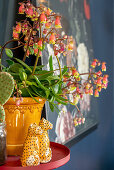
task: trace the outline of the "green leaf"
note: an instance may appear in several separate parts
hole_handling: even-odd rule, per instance
[[[0,50],[2,47],[3,46],[0,46]]]
[[[42,85],[38,78],[34,75],[35,76],[33,76],[40,87],[45,90],[46,96],[48,97],[50,92],[49,89]]]
[[[54,108],[59,116],[60,114],[59,115],[60,109],[58,108],[58,104],[54,103],[53,104]]]
[[[52,72],[45,70],[41,70],[43,71],[39,71],[35,72],[35,73],[39,80],[43,80],[47,78],[49,76],[53,74]]]
[[[59,90],[59,84],[56,84],[56,85],[52,87],[54,91],[55,94],[57,94]]]
[[[55,100],[59,103],[64,104],[62,105],[67,105],[67,103],[62,101],[57,98]]]
[[[55,101],[55,97],[53,95],[50,100],[49,98],[50,103],[51,102],[54,102]]]
[[[40,103],[37,99],[33,97],[33,96],[28,88],[26,88],[26,89],[29,94],[36,102]]]
[[[4,68],[5,70],[6,68],[6,67],[0,63],[0,66]]]
[[[8,70],[8,72],[10,72],[19,73],[19,69],[22,68],[23,68],[21,64],[17,63],[15,63],[11,65],[10,66]]]
[[[30,95],[26,89],[27,88],[20,88],[22,92],[22,97],[32,97]]]
[[[6,48],[5,49],[6,55],[11,58],[13,57],[13,53],[10,49]]]
[[[41,91],[38,91],[40,90],[35,87],[35,86],[31,86],[31,87],[35,93],[39,96],[43,98],[46,98],[45,95],[44,91],[41,95]]]
[[[32,82],[28,81],[26,81],[26,84],[30,86],[32,85]]]
[[[45,65],[40,65],[35,67],[37,68],[34,70],[38,71],[42,69]],[[29,67],[33,69],[34,66],[31,66]]]
[[[8,60],[6,60],[9,65],[15,64],[14,63],[14,61],[10,60],[6,59]]]
[[[64,66],[64,68],[62,72],[62,75],[64,75],[68,70],[67,66]]]
[[[53,71],[53,66],[52,55],[51,55],[49,59],[49,63],[50,71]]]
[[[50,92],[49,90],[48,90],[45,91],[47,97],[48,99]]]
[[[68,101],[68,99],[66,99],[58,95],[55,95],[55,97],[63,101]]]
[[[43,51],[45,48],[45,44],[43,44],[42,47],[43,48],[39,50]]]
[[[13,58],[21,64],[32,73],[32,69],[25,63],[21,60],[16,58]]]
[[[7,71],[13,76],[14,80],[15,80],[19,81],[20,77],[19,78],[19,73],[14,73]]]
[[[48,79],[49,80],[59,80],[60,78],[56,75],[47,77]]]
[[[33,48],[36,49],[38,48],[38,45],[37,44],[33,44]]]
[[[32,56],[34,53],[34,49],[29,47],[29,50]]]
[[[54,105],[50,102],[49,101],[49,105],[52,112],[54,111]]]
[[[26,81],[27,79],[27,74],[24,72],[20,71],[19,74],[21,81]]]

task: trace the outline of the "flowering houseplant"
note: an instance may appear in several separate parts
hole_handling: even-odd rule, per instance
[[[77,104],[79,99],[83,99],[83,94],[89,94],[98,97],[100,92],[102,88],[106,89],[108,81],[108,75],[103,75],[103,71],[106,71],[106,67],[105,62],[101,62],[96,59],[93,60],[90,71],[87,73],[79,73],[76,68],[64,66],[64,68],[61,67],[59,60],[58,55],[66,55],[67,50],[73,50],[73,38],[66,35],[63,36],[59,35],[59,29],[62,28],[60,20],[61,16],[53,12],[48,8],[42,5],[38,7],[33,6],[29,1],[25,3],[20,3],[19,14],[25,14],[27,18],[23,21],[17,22],[15,27],[13,29],[13,39],[11,40],[1,47],[1,58],[4,48],[6,48],[5,50],[7,55],[12,58],[13,54],[10,49],[7,49],[6,46],[9,43],[13,41],[18,41],[18,48],[23,46],[25,54],[24,53],[23,61],[17,58],[13,58],[13,60],[7,60],[9,67],[3,67],[3,71],[9,72],[14,78],[15,82],[15,87],[13,95],[15,99],[16,96],[21,98],[15,102],[18,106],[22,100],[22,97],[32,97],[35,101],[37,96],[39,96],[46,99],[49,103],[51,110],[57,109],[57,105],[58,103],[66,105],[69,103],[75,105],[79,111]],[[43,56],[43,52],[46,44],[50,44],[54,50],[54,54],[57,60],[59,73],[58,75],[55,75],[56,70],[53,70],[53,65],[52,56],[50,56],[49,61],[50,71],[42,70],[43,66],[37,66],[39,58]],[[30,55],[36,55],[36,60],[34,66],[29,66],[25,63],[26,59]],[[69,101],[68,94],[72,94],[73,98],[73,102]],[[86,80],[82,81],[81,75],[88,75]],[[77,124],[77,120],[75,120],[75,124]],[[58,102],[55,105],[54,101]],[[94,70],[98,67],[97,71]],[[101,69],[98,68],[101,67]]]

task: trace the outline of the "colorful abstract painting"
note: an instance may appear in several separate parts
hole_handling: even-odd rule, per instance
[[[48,4],[51,9],[55,12],[60,13],[62,17],[61,24],[62,22],[62,29],[60,30],[60,34],[66,34],[70,36],[73,35],[74,47],[73,53],[69,52],[68,52],[66,56],[58,56],[61,64],[61,67],[65,65],[70,66],[75,66],[78,70],[81,73],[88,72],[89,70],[90,63],[93,57],[92,37],[91,36],[91,24],[90,26],[91,18],[90,12],[89,1],[87,0],[48,0]],[[85,123],[77,126],[75,128],[73,121],[74,118],[78,116],[78,112],[75,106],[69,105],[66,106],[58,105],[58,107],[60,111],[59,115],[55,112],[57,111],[51,112],[48,103],[46,103],[46,111],[47,119],[51,122],[52,122],[54,126],[50,133],[49,132],[50,140],[53,141],[58,142],[64,144],[65,144],[74,138],[78,136],[87,130],[97,124],[97,114],[96,116],[97,109],[96,102],[94,99],[87,95],[85,95],[83,100],[79,100],[78,102],[78,106],[82,114],[84,115],[85,119]],[[48,60],[50,55],[51,57],[52,54],[53,60],[54,70],[58,68],[58,64],[52,48],[50,44],[49,46],[48,44],[47,49],[43,55],[43,57],[42,64],[46,65],[45,68],[49,69]],[[69,95],[70,100],[73,101],[72,96]],[[83,78],[83,79],[86,78],[85,74]],[[94,108],[93,106],[94,103]]]

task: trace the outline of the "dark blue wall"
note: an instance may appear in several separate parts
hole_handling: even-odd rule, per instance
[[[113,83],[112,79],[113,75],[113,68],[112,70],[113,64],[113,18],[113,0],[90,0],[91,10],[92,33],[93,39],[94,55],[95,57],[100,59],[101,60],[105,60],[107,63],[107,68],[109,76],[109,84],[108,89],[101,94],[99,100],[98,98],[99,110],[99,125],[97,129],[71,148],[71,158],[69,162],[65,165],[57,169],[62,170],[114,170],[114,127],[113,100]]]

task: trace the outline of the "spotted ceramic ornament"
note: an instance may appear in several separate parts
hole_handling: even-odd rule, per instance
[[[52,129],[53,127],[53,126],[50,122],[43,118],[42,118],[39,124],[40,127],[42,128],[43,132],[42,134],[38,136],[39,144],[39,152],[40,162],[42,163],[46,163],[50,161],[52,157],[52,151],[51,151],[49,138],[47,130]]]
[[[42,130],[40,126],[36,126],[38,125],[35,123],[33,124],[31,124],[28,129],[28,133],[24,143],[23,152],[21,159],[21,162],[23,167],[30,166],[36,166],[40,164],[39,151],[39,147],[38,136],[42,134]]]
[[[2,105],[4,105],[8,100],[10,98],[14,88],[14,81],[13,77],[8,73],[6,72],[0,72],[0,122],[6,121],[5,120],[5,113],[4,109]]]

